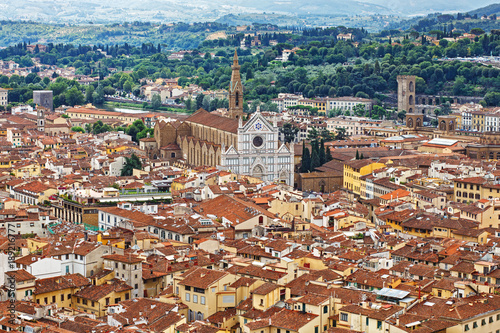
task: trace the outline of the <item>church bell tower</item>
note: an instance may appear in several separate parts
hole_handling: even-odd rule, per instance
[[[240,119],[243,115],[243,87],[241,82],[240,69],[241,66],[239,65],[237,51],[235,50],[233,61],[232,69],[232,73],[229,91],[229,117],[233,119]]]
[[[37,130],[41,132],[45,132],[45,117],[44,108],[37,105]]]

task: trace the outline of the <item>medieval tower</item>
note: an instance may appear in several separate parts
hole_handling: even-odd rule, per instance
[[[238,62],[238,57],[236,49],[235,51],[233,61],[232,69],[232,73],[229,92],[229,109],[228,116],[233,119],[240,119],[243,115],[243,88],[241,80],[240,71],[240,66]]]
[[[398,91],[398,112],[403,110],[409,113],[415,113],[415,88],[416,76],[404,75],[397,75]]]
[[[41,106],[37,106],[37,130],[43,133],[44,131],[45,133],[45,108]]]

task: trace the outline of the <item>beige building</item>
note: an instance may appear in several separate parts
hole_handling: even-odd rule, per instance
[[[142,297],[144,293],[144,288],[142,276],[142,259],[134,255],[128,255],[113,254],[102,257],[104,258],[104,269],[113,270],[115,273],[116,277],[123,280],[129,285],[133,288],[132,292],[132,297]]]
[[[229,286],[235,281],[235,276],[226,272],[198,267],[193,267],[181,275],[174,277],[174,293],[189,307],[188,318],[189,322],[196,320],[203,320],[216,312],[231,308],[236,306],[235,299],[236,294],[234,289]]]
[[[6,89],[0,88],[0,106],[4,106],[3,107],[7,106],[8,102],[8,90]]]

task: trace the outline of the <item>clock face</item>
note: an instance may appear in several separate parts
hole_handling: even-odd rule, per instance
[[[262,123],[258,122],[254,125],[255,130],[260,130],[258,131],[262,130],[263,126]]]
[[[255,136],[253,140],[253,145],[258,148],[262,146],[263,144],[263,138],[260,136]]]

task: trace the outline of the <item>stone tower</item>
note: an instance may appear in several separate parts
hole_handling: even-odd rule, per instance
[[[403,110],[409,113],[415,113],[415,88],[416,76],[404,75],[397,75],[398,89],[398,112]]]
[[[37,91],[33,91],[33,103],[42,106],[50,111],[53,111],[53,91],[49,90],[35,90]]]
[[[229,91],[229,117],[233,119],[240,119],[243,115],[243,87],[241,81],[240,70],[240,66],[238,62],[238,57],[236,49],[235,51],[233,61],[232,69],[232,73]]]
[[[37,106],[37,130],[43,133],[45,132],[45,108],[40,106]]]

